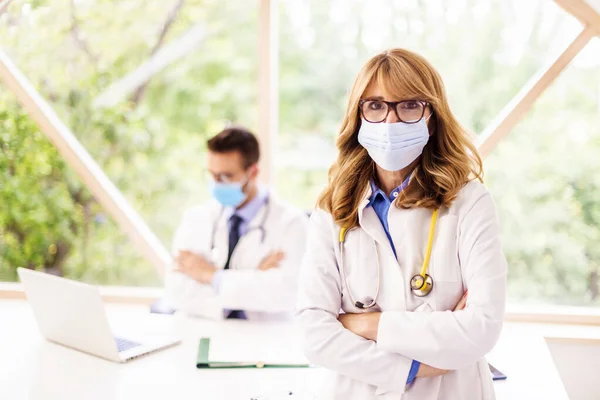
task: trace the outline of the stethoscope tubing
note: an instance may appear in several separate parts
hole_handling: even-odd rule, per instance
[[[439,209],[435,209],[433,212],[428,236],[426,254],[420,273],[412,277],[409,285],[411,290],[416,296],[421,297],[428,296],[433,287],[433,279],[427,273],[432,250]],[[346,292],[352,304],[356,307],[363,310],[371,308],[377,304],[377,300],[379,296],[381,283],[381,264],[379,260],[378,246],[374,238],[373,243],[375,250],[375,255],[377,266],[377,285],[374,298],[369,300],[366,304],[362,302],[354,300],[348,281],[344,260],[344,248],[347,229],[342,227],[339,235],[340,271],[343,278],[343,283],[346,289]],[[422,277],[422,284],[417,288],[413,287],[413,281],[418,277]]]
[[[265,239],[266,233],[264,226],[265,226],[266,222],[270,215],[271,210],[270,197],[268,194],[263,205],[265,209],[259,225],[249,229],[244,236],[246,236],[251,232],[255,230],[259,230],[261,234],[261,244],[263,244]],[[217,226],[222,217],[225,210],[225,206],[222,206],[218,215],[216,219],[214,220],[211,235],[211,252],[215,247],[215,237],[217,229]],[[242,237],[240,240],[244,239]]]

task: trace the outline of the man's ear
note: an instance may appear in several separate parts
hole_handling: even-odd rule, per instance
[[[254,163],[256,164],[251,165],[248,170],[249,172],[249,179],[252,180],[257,180],[258,178],[259,173],[260,169],[259,168],[258,163]]]

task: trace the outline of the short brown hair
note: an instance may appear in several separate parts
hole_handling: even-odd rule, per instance
[[[210,151],[218,153],[239,152],[241,155],[244,162],[244,168],[247,168],[254,164],[258,163],[260,156],[259,144],[254,134],[247,129],[239,126],[231,127],[225,129],[207,141],[207,146]]]

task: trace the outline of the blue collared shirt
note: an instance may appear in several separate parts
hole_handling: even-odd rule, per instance
[[[244,236],[248,232],[250,223],[264,205],[268,196],[268,191],[264,188],[259,188],[256,196],[241,208],[236,210],[234,207],[227,207],[224,211],[224,216],[228,222],[228,230],[231,223],[230,218],[234,213],[243,219],[240,224],[240,238]],[[215,274],[212,281],[212,285],[216,292],[218,292],[224,271],[223,269],[218,269]]]
[[[227,207],[224,212],[224,216],[228,221],[228,228],[230,228],[230,218],[234,213],[243,219],[240,224],[240,237],[244,236],[248,232],[250,223],[258,213],[265,203],[268,196],[268,192],[265,188],[259,187],[256,195],[254,198],[241,208],[236,210],[234,207]]]
[[[367,207],[372,206],[384,229],[395,256],[397,257],[395,246],[391,237],[389,228],[388,215],[390,208],[400,193],[405,189],[408,184],[409,179],[406,179],[403,183],[392,191],[389,197],[380,189],[375,185],[374,181],[371,181],[372,194],[369,200]],[[420,366],[420,362],[413,360],[407,380],[407,384],[411,384],[415,379]]]

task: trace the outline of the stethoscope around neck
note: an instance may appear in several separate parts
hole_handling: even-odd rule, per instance
[[[256,230],[260,232],[261,238],[261,244],[263,244],[265,239],[266,234],[265,225],[271,211],[270,201],[270,197],[271,196],[267,195],[263,204],[264,210],[260,223],[256,226],[250,227],[250,229],[246,232],[244,236],[246,236],[251,232]],[[221,207],[221,209],[215,221],[214,220],[211,236],[211,251],[215,250],[215,240],[216,232],[218,228],[218,224],[223,215],[225,211],[225,207]]]
[[[433,279],[427,272],[432,250],[435,230],[439,209],[434,209],[431,220],[425,257],[422,265],[420,273],[413,276],[410,281],[410,288],[413,294],[418,297],[424,297],[431,293],[433,286]],[[381,267],[379,259],[379,254],[375,240],[373,238],[373,243],[375,250],[375,256],[377,264],[377,285],[374,298],[365,298],[366,302],[355,301],[348,283],[347,277],[344,264],[344,249],[345,237],[348,230],[345,228],[341,228],[339,236],[340,267],[347,293],[352,304],[361,309],[368,309],[374,307],[377,303],[377,299],[379,295],[381,282]]]

